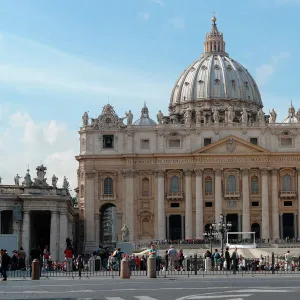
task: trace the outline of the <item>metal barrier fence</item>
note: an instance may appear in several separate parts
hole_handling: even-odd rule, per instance
[[[189,276],[226,275],[238,274],[242,276],[247,274],[256,275],[266,274],[275,275],[282,275],[287,274],[300,275],[300,257],[294,257],[291,261],[287,262],[281,257],[272,255],[272,256],[263,257],[259,260],[251,259],[246,259],[242,261],[237,265],[231,263],[230,267],[225,265],[226,262],[209,260],[201,256],[194,255],[187,258],[182,262],[169,260],[167,265],[166,260],[159,258],[157,260],[157,275],[162,277],[179,276]],[[120,261],[115,268],[108,269],[102,266],[101,261],[91,260],[93,261],[83,261],[78,266],[71,271],[65,271],[61,269],[53,270],[41,269],[41,278],[59,277],[80,278],[103,277],[110,277],[114,278],[120,276]],[[7,272],[8,278],[31,278],[31,268],[19,270],[10,270]],[[146,263],[139,266],[134,265],[129,261],[129,265],[131,272],[131,276],[147,276],[147,267]]]

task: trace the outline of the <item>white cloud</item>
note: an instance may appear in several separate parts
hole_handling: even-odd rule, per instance
[[[164,1],[162,0],[150,0],[154,3],[157,4],[162,7],[165,7],[166,6]]]
[[[173,17],[169,19],[168,22],[169,25],[176,29],[181,29],[185,28],[185,19],[180,17]]]
[[[267,64],[264,64],[256,68],[256,78],[258,85],[262,86],[263,85],[267,83],[267,82],[274,73],[276,70],[276,68],[281,61],[284,60],[288,59],[290,57],[290,53],[288,52],[280,52],[279,55],[271,57],[271,62]]]
[[[63,176],[68,176],[72,190],[77,187],[77,179],[76,170],[78,165],[74,157],[79,153],[78,145],[79,147],[77,132],[69,129],[66,124],[51,120],[44,122],[36,122],[27,112],[15,112],[3,120],[0,125],[3,129],[0,132],[0,154],[3,159],[0,160],[0,175],[3,179],[1,184],[13,184],[13,178],[17,173],[24,177],[28,164],[31,170],[32,179],[36,177],[35,167],[42,163],[48,168],[46,176],[50,185],[52,176],[54,173],[59,179],[58,185],[62,186],[63,180]]]
[[[139,16],[142,20],[147,21],[149,20],[151,16],[150,12],[142,12],[144,13],[139,13]]]

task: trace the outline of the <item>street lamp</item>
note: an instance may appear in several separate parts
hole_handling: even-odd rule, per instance
[[[203,233],[204,237],[209,239],[210,243],[210,251],[212,254],[212,241],[213,241],[215,237],[218,233],[216,230],[216,224],[214,223],[209,226],[208,231],[207,231]]]
[[[232,226],[231,222],[225,222],[223,214],[220,215],[220,220],[218,224],[218,232],[221,233],[221,253],[223,256],[224,246],[224,238],[226,233],[231,230]]]

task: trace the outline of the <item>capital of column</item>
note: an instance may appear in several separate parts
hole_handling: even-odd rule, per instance
[[[59,213],[61,216],[63,215],[67,216],[67,212],[65,211],[60,210]]]
[[[163,170],[157,169],[157,171],[156,169],[154,173],[156,177],[160,178],[164,178],[165,174],[165,170]]]
[[[250,171],[249,169],[245,168],[241,169],[241,172],[243,176],[248,176]]]
[[[126,169],[128,170],[123,170],[122,173],[123,177],[126,178],[133,178],[135,174],[135,169]]]
[[[193,170],[191,169],[188,169],[184,170],[185,177],[186,176],[191,176],[193,172]]]
[[[88,171],[84,173],[86,174],[85,175],[86,179],[94,179],[95,175],[95,171]]]
[[[213,170],[215,174],[215,176],[221,176],[222,174],[222,169],[217,168]]]
[[[197,177],[198,176],[202,176],[203,174],[203,169],[194,169],[194,171]]]
[[[23,208],[23,213],[26,214],[30,214],[31,210],[27,208]]]
[[[296,171],[299,176],[300,174],[300,168],[296,168]]]
[[[274,168],[272,168],[271,171],[272,175],[277,175],[279,171],[278,169]]]
[[[260,168],[261,174],[264,175],[268,175],[269,173],[269,169],[267,168]]]

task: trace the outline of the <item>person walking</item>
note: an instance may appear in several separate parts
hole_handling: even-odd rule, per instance
[[[7,281],[7,271],[9,266],[11,262],[11,259],[9,255],[8,255],[6,250],[1,249],[0,251],[1,255],[1,262],[0,273],[1,273],[3,277],[2,281]]]

